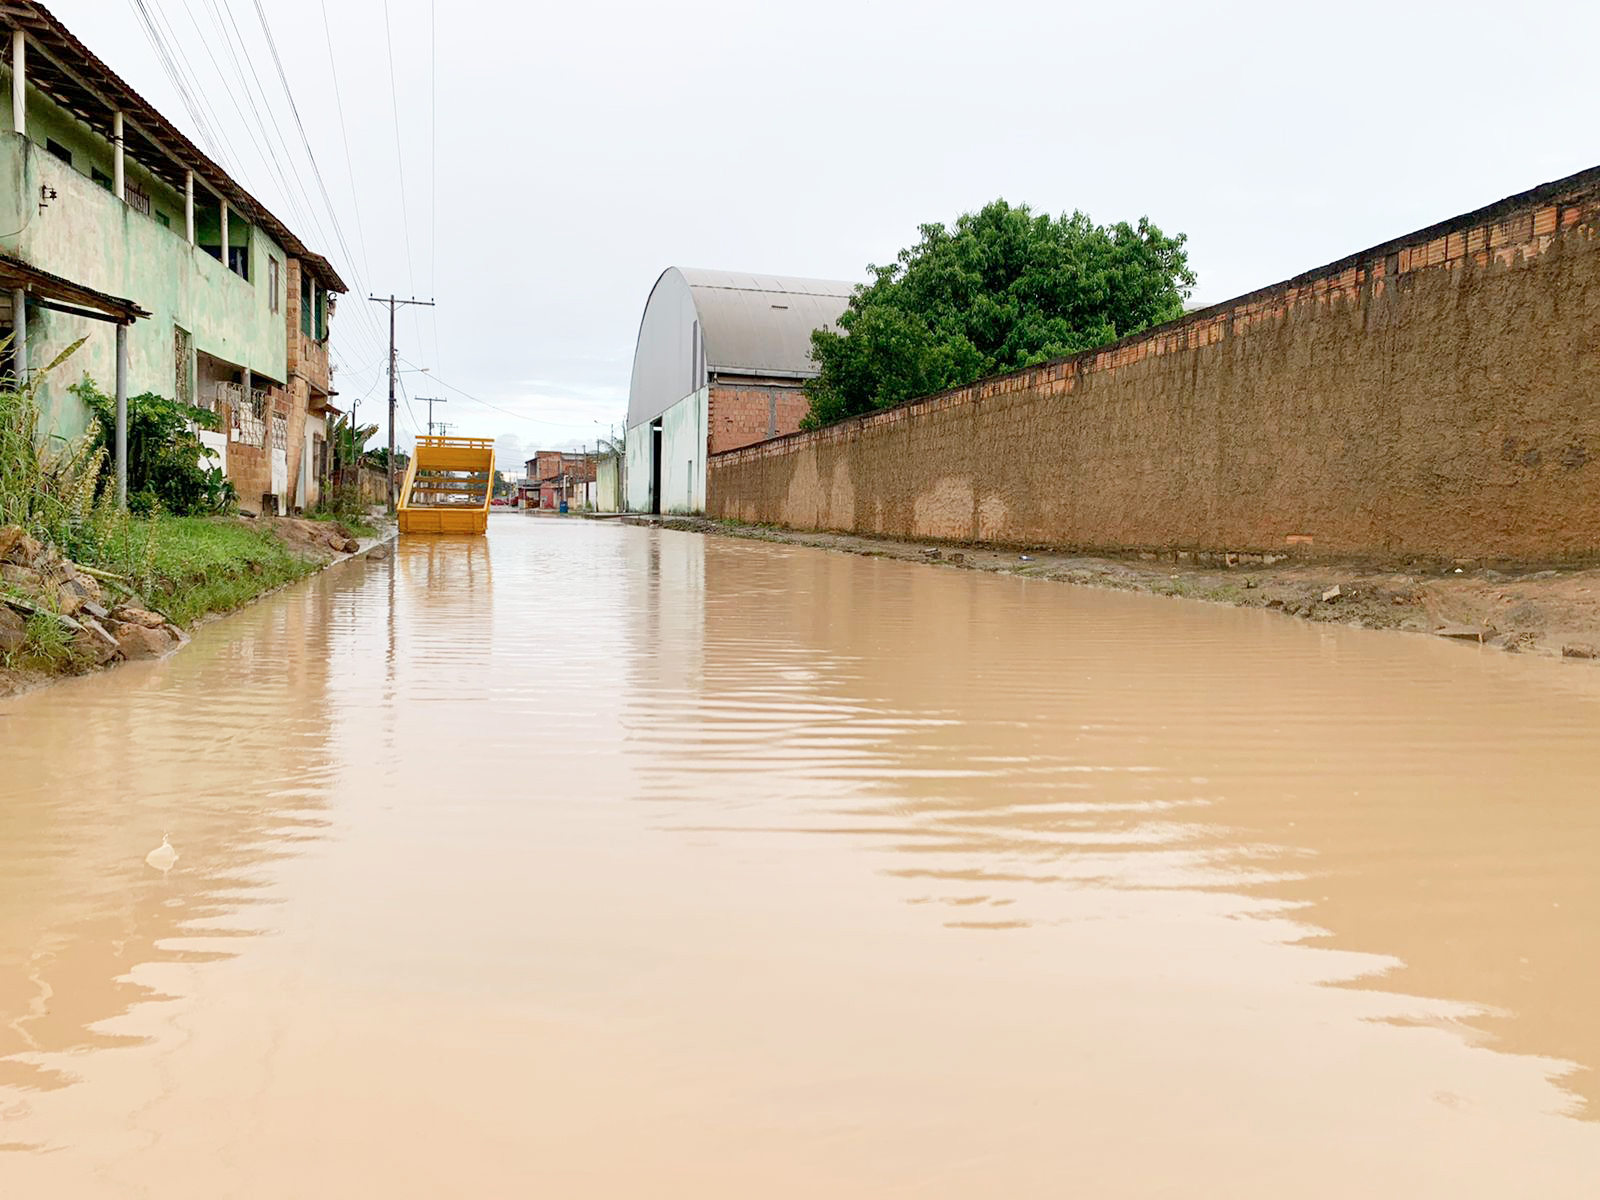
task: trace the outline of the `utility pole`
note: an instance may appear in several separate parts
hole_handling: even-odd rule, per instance
[[[389,306],[389,344],[388,399],[389,418],[387,466],[387,507],[389,514],[393,515],[396,509],[395,496],[395,452],[396,376],[395,313],[398,306],[411,305],[433,307],[434,301],[422,301],[414,298],[400,299],[392,294],[387,298],[369,295],[369,301]]]
[[[427,403],[428,407],[428,432],[431,437],[434,432],[434,422],[432,416],[432,406],[436,403],[443,403],[447,402],[447,398],[427,397],[418,397],[419,401]],[[444,423],[440,422],[441,434],[444,427]]]

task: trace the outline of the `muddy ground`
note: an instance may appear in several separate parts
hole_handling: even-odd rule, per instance
[[[1294,561],[1206,565],[1151,555],[1121,559],[1033,550],[1024,553],[987,547],[796,531],[696,518],[665,518],[659,522],[666,528],[926,563],[945,568],[1002,572],[1043,579],[1279,611],[1306,620],[1445,636],[1516,652],[1590,660],[1600,654],[1600,568],[1511,571],[1448,562],[1398,569],[1348,564]]]

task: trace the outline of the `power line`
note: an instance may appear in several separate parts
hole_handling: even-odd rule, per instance
[[[129,0],[143,27],[145,35],[193,121],[196,130],[212,155],[220,160],[223,156],[216,136],[212,132],[183,79],[171,52],[144,0]]]
[[[265,159],[278,173],[283,185],[284,196],[299,218],[315,230],[319,238],[329,241],[321,221],[316,218],[316,209],[297,172],[291,169],[286,172],[272,148],[272,136],[256,102],[256,96],[259,95],[285,160],[291,160],[293,156],[254,63],[254,58],[228,4],[222,3],[222,11],[232,32],[231,38],[218,15],[215,0],[204,0],[207,10],[227,49],[230,58],[235,64],[237,78],[242,85],[245,96],[266,144]],[[364,319],[368,325],[363,332],[373,340],[381,342],[381,333],[368,312]],[[337,216],[329,202],[329,216],[338,232]],[[339,241],[344,246],[346,257],[351,257],[340,232]],[[249,80],[245,78],[244,66],[249,67]],[[290,186],[287,178],[292,175],[295,187]],[[250,81],[254,81],[254,92],[250,87]],[[235,53],[235,42],[238,47],[239,53]],[[245,63],[240,63],[241,53]]]
[[[370,302],[387,304],[389,311],[389,335],[388,404],[389,412],[388,479],[388,509],[391,514],[395,511],[394,446],[394,432],[396,413],[397,352],[395,345],[395,313],[398,306],[420,306],[433,307],[433,301],[423,301],[415,298],[401,299],[392,294],[386,299],[376,296],[368,296]],[[411,420],[415,428],[414,414]],[[406,404],[409,410],[409,397]]]
[[[283,90],[318,187],[332,223],[337,240],[354,274],[354,256],[346,239],[301,118],[268,20],[260,0],[255,0],[254,5]]]
[[[151,0],[152,12],[166,27],[173,49],[187,71],[188,81],[193,84],[193,91],[197,105],[203,109],[209,120],[201,125],[202,137],[207,123],[218,148],[218,161],[227,166],[230,160],[237,161],[237,154],[222,135],[223,124],[215,108],[207,99],[206,90],[201,84],[198,72],[187,55],[170,18],[155,1]]]
[[[391,100],[397,158],[398,186],[401,201],[404,243],[406,250],[408,277],[413,294],[415,293],[414,270],[409,232],[410,228],[405,183],[405,174],[392,41],[389,5],[389,0],[384,0],[386,45],[391,89]],[[420,330],[413,312],[414,331],[417,335],[418,344],[421,344]]]
[[[436,0],[430,0],[430,175],[430,293],[438,295],[437,272],[437,189],[438,174],[437,163],[437,51]],[[433,338],[435,366],[441,363],[438,344],[437,313],[430,310],[430,326]]]
[[[552,421],[542,418],[532,417],[488,402],[445,380],[436,373],[430,370],[430,378],[444,387],[458,393],[468,399],[489,409],[523,420],[552,427],[565,429],[588,430],[591,426],[570,424]],[[401,357],[400,360],[415,368],[416,364]]]
[[[327,9],[327,0],[321,0],[321,4],[330,71],[346,162],[352,202],[356,215],[356,226],[362,253],[363,267],[370,278],[370,264],[364,239],[364,223],[361,216],[346,123],[342,103],[342,94],[339,85],[339,74],[334,55]]]

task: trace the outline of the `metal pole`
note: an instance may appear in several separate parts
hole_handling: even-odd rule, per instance
[[[26,320],[26,291],[20,287],[12,290],[13,326],[14,330],[13,345],[14,367],[16,378],[16,383],[19,388],[26,383],[28,370],[28,350]]]
[[[432,417],[432,406],[436,403],[447,403],[447,398],[427,397],[419,397],[418,400],[428,403],[428,433],[431,437],[435,431],[435,424]],[[441,436],[446,426],[445,422],[440,422],[438,426]]]
[[[22,29],[14,29],[12,35],[12,83],[13,129],[18,134],[26,134],[26,36]]]
[[[389,357],[388,394],[389,414],[387,479],[388,511],[392,516],[396,510],[395,455],[396,386],[397,356],[395,337],[395,314],[397,306],[407,304],[433,307],[434,301],[423,301],[413,298],[402,300],[392,294],[388,297],[369,296],[369,301],[388,305],[390,310],[389,323]]]
[[[112,134],[113,152],[113,194],[120,200],[126,200],[125,188],[124,117],[122,111],[115,111],[113,115],[113,130]]]
[[[388,514],[393,515],[396,509],[395,496],[395,433],[396,399],[395,372],[396,367],[395,322],[396,301],[392,293],[388,301],[390,309],[389,336],[388,409],[387,504]]]
[[[119,509],[127,509],[127,374],[128,357],[127,346],[127,324],[119,323],[116,327],[115,400],[115,464],[117,505]]]

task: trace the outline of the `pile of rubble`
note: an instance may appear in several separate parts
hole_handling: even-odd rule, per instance
[[[146,607],[128,582],[112,574],[76,564],[14,526],[0,527],[0,655],[13,656],[26,650],[26,621],[39,616],[56,623],[74,650],[73,657],[84,666],[102,666],[119,659],[128,660],[161,657],[186,639],[181,630],[163,615]]]

